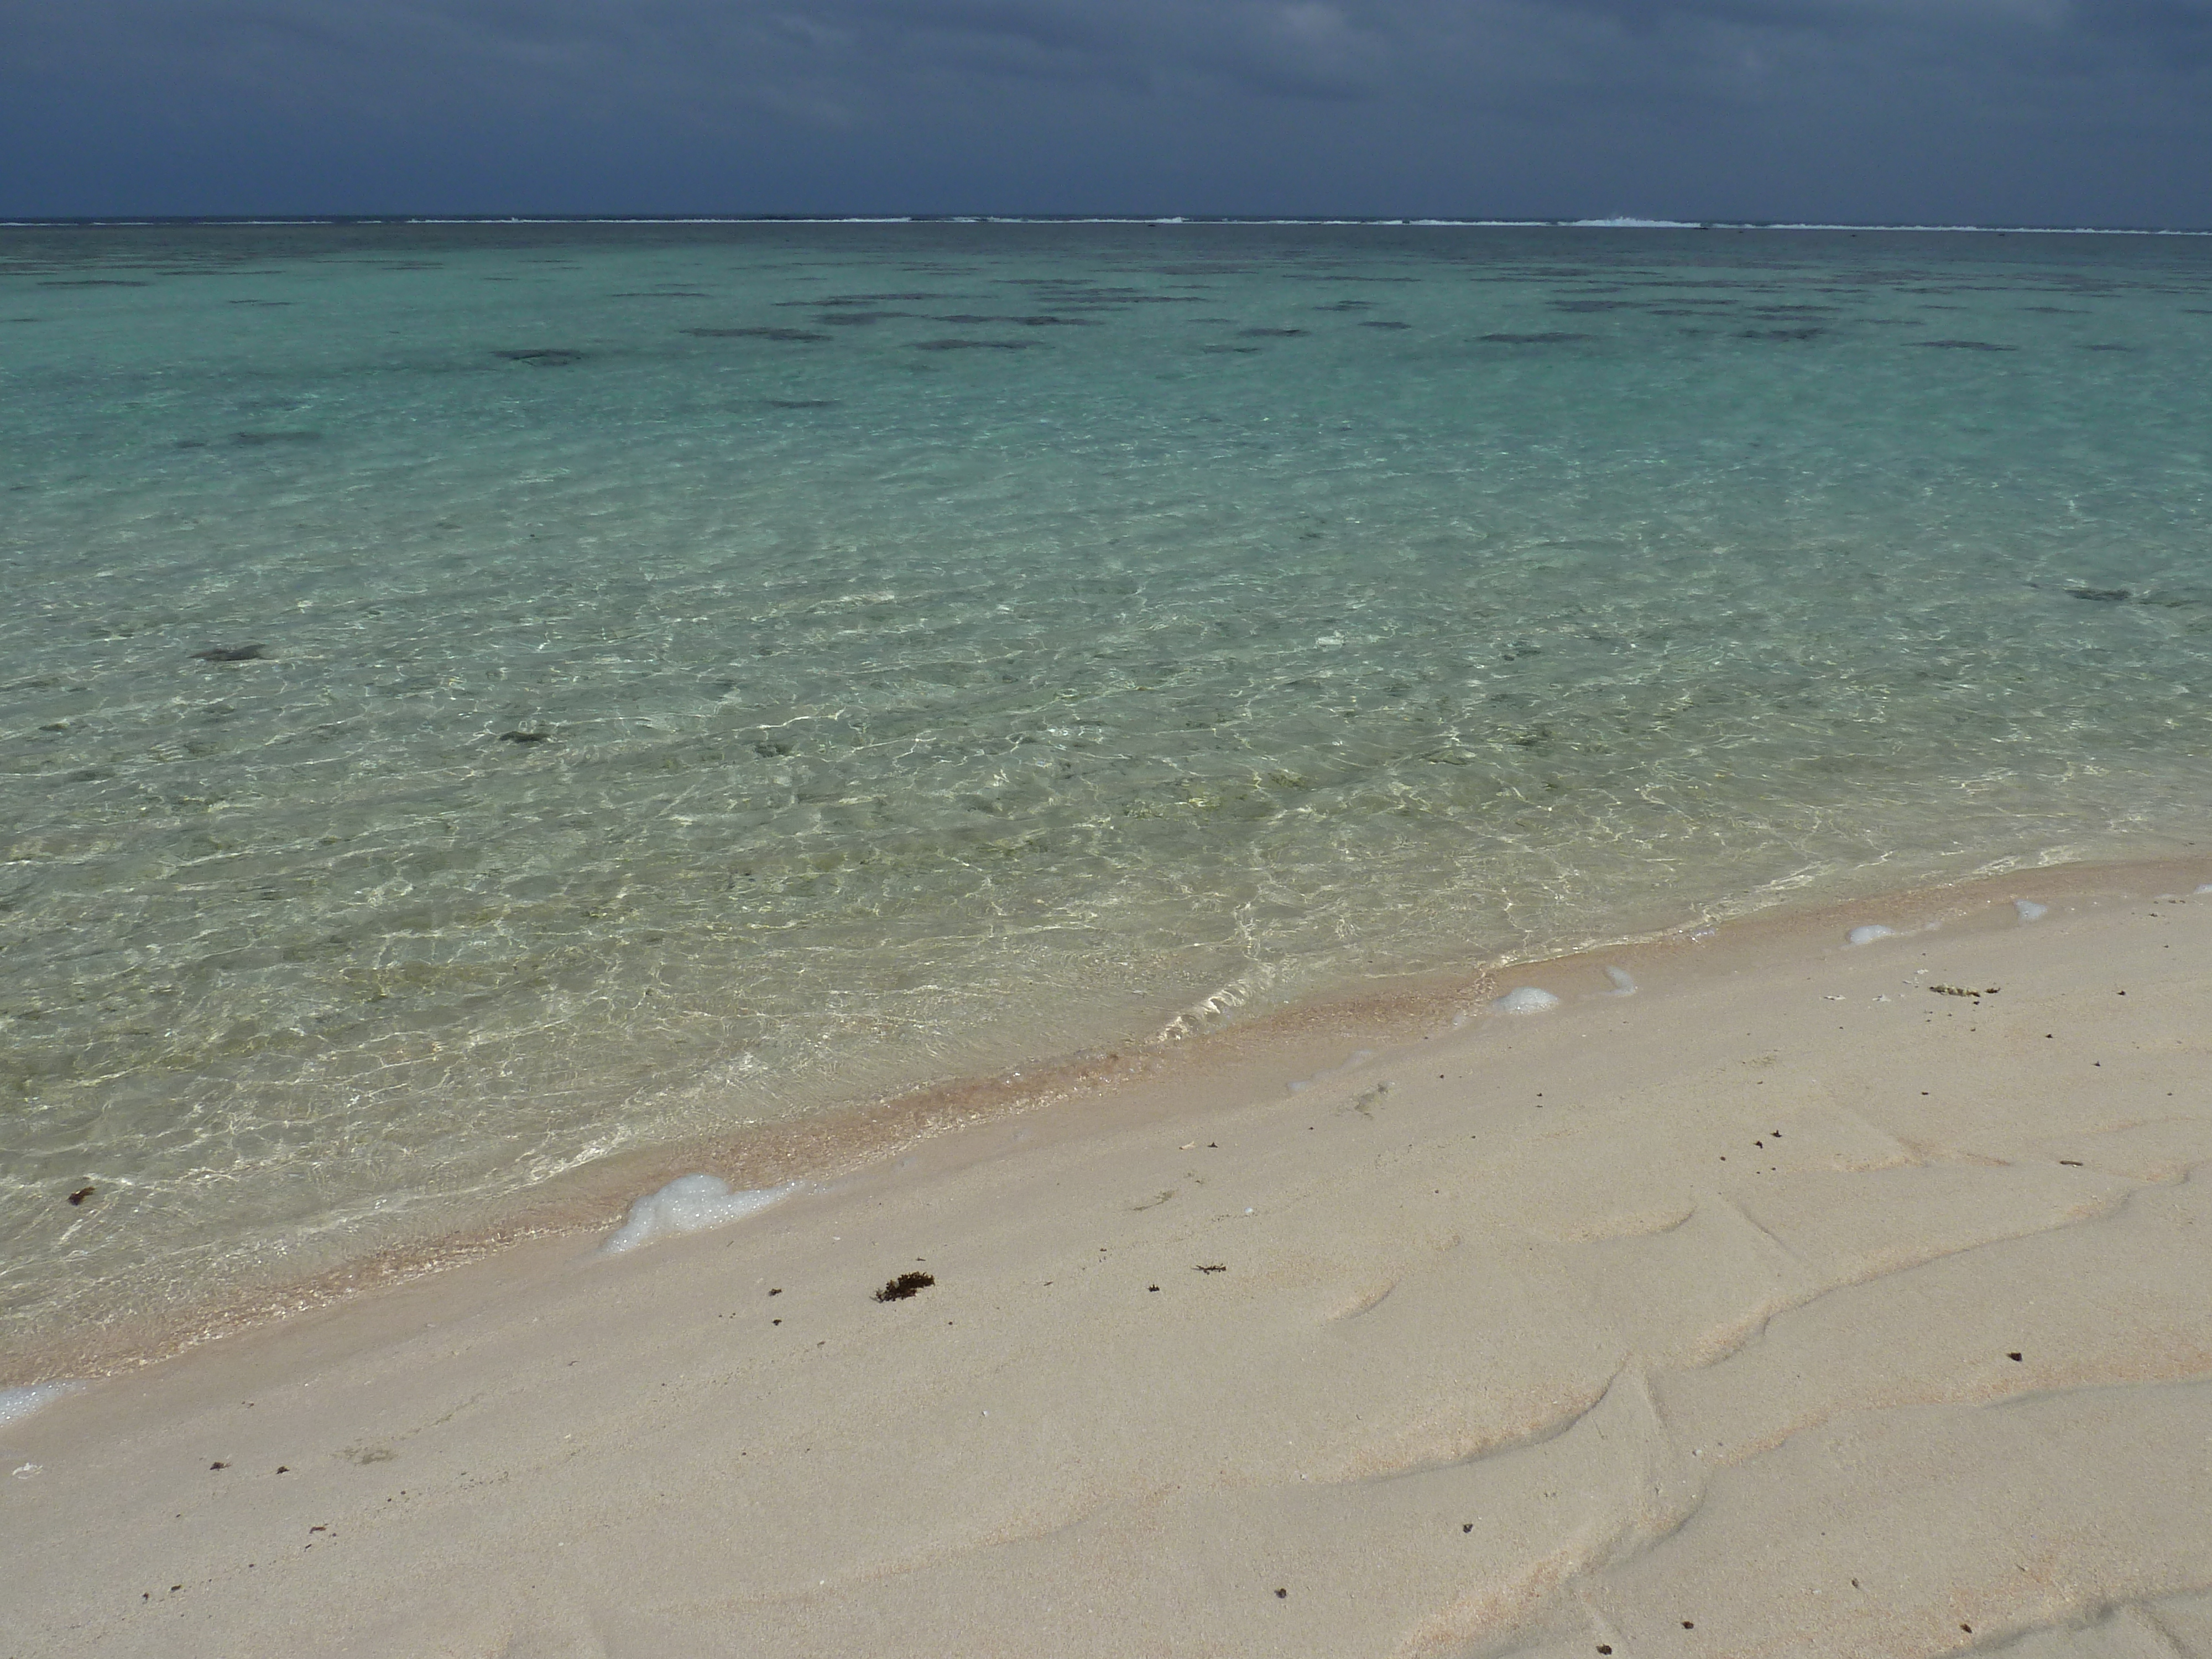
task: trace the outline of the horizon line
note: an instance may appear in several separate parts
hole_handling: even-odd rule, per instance
[[[1540,228],[2065,235],[2212,236],[2212,228],[1821,221],[1680,220],[1624,216],[1569,218],[1458,218],[1437,216],[1313,216],[991,213],[532,214],[383,214],[100,215],[0,217],[0,228],[205,228],[476,225],[586,225],[1069,224],[1235,227],[1253,226],[1433,228]]]

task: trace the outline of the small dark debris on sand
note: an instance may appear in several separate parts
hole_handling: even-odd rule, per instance
[[[1206,1274],[1219,1273],[1227,1271],[1224,1264],[1207,1264],[1194,1267],[1194,1271]]]
[[[873,1299],[881,1304],[909,1298],[936,1283],[933,1276],[926,1273],[908,1271],[887,1281],[884,1286],[873,1293]]]
[[[68,1194],[68,1201],[72,1206],[80,1206],[87,1200],[95,1194],[96,1188],[92,1185],[87,1185]]]
[[[234,647],[215,647],[193,653],[193,659],[214,663],[233,663],[267,659],[267,650],[264,645],[257,643]]]
[[[497,740],[520,745],[532,745],[550,741],[551,737],[550,733],[519,730],[513,730],[499,733]]]

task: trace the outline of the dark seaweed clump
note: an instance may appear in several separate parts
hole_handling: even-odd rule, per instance
[[[822,343],[832,337],[818,331],[784,327],[739,327],[736,328],[695,327],[682,331],[695,337],[717,338],[749,337],[789,343]]]
[[[1097,326],[1096,319],[1063,317],[1051,314],[994,314],[953,313],[936,316],[934,320],[966,326],[1006,324],[1033,327],[1058,326]]]
[[[1036,343],[1026,341],[1006,341],[949,338],[915,343],[915,349],[933,351],[975,350],[1024,350],[1030,348]]]
[[[925,1273],[908,1271],[892,1279],[873,1294],[873,1299],[881,1304],[909,1298],[922,1290],[935,1285],[933,1276]]]
[[[1986,351],[2011,351],[2019,349],[2013,345],[1975,340],[1960,339],[1938,339],[1912,343],[1921,348]]]
[[[493,355],[505,360],[542,367],[566,366],[580,361],[586,355],[580,350],[567,349],[495,350]]]
[[[1505,344],[1556,344],[1585,341],[1594,337],[1587,334],[1560,331],[1546,331],[1528,333],[1499,332],[1483,335],[1480,338],[1484,342]]]
[[[264,645],[257,643],[234,647],[215,647],[193,653],[193,659],[214,663],[234,663],[267,659],[267,651]]]

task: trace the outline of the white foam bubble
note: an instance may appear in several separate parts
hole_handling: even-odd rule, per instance
[[[1627,996],[1635,994],[1638,988],[1637,982],[1628,970],[1614,966],[1607,966],[1604,970],[1613,988],[1608,994],[1615,996]]]
[[[2197,895],[2212,894],[2212,883],[2208,883],[2200,885],[2192,890]]]
[[[635,1200],[623,1225],[601,1245],[603,1254],[624,1253],[664,1236],[684,1234],[725,1224],[760,1211],[799,1190],[796,1182],[772,1188],[732,1191],[721,1179],[704,1173],[677,1177],[659,1190]]]
[[[1499,1012],[1519,1014],[1540,1012],[1559,1006],[1561,1000],[1552,993],[1535,987],[1519,987],[1492,1001],[1491,1007]]]
[[[1847,943],[1852,945],[1861,945],[1871,943],[1881,939],[1896,936],[1897,930],[1882,924],[1870,924],[1853,928],[1847,935]]]
[[[2039,920],[2048,914],[2049,906],[2027,899],[2017,899],[2014,902],[2020,921],[2023,922],[2031,922]]]
[[[5,1425],[28,1416],[53,1401],[85,1387],[82,1382],[64,1381],[0,1389],[0,1425]]]

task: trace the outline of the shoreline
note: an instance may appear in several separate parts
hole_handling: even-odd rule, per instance
[[[1346,1052],[1342,1027],[1209,1049],[1212,1064],[937,1135],[733,1224],[608,1257],[580,1227],[87,1385],[0,1429],[14,1502],[0,1510],[10,1654],[292,1654],[305,1627],[340,1659],[435,1653],[1035,1654],[1184,1653],[1831,1655],[2212,1650],[2212,1323],[2202,1292],[2212,1261],[2212,1112],[2203,1016],[2212,982],[2212,860],[2025,873],[1517,968],[1498,978],[1563,999],[1538,1016],[1490,1015]],[[887,1303],[878,1288],[908,1273],[933,1282]]]
[[[1545,957],[1507,957],[1465,968],[1382,975],[1210,1027],[1180,1012],[1153,1036],[1025,1061],[991,1074],[939,1078],[895,1092],[736,1129],[617,1153],[512,1194],[487,1221],[387,1243],[306,1273],[248,1285],[223,1299],[123,1319],[0,1358],[0,1389],[99,1379],[500,1255],[531,1243],[612,1231],[629,1202],[685,1173],[709,1172],[740,1190],[798,1183],[816,1190],[861,1177],[982,1126],[1042,1115],[1097,1117],[1072,1125],[1074,1134],[1123,1120],[1135,1103],[1193,1087],[1300,1087],[1304,1078],[1346,1067],[1353,1054],[1447,1034],[1486,1012],[1508,976],[1569,978],[1604,995],[1603,964],[1620,963],[1640,985],[1659,960],[1696,974],[1731,973],[1827,927],[1838,936],[1883,909],[1923,918],[1915,927],[1961,920],[2031,885],[2046,902],[2196,888],[2212,880],[2212,856],[2163,857],[2041,865],[1808,903],[1780,902]]]
[[[19,618],[8,949],[9,1259],[0,1367],[104,1369],[228,1323],[597,1217],[678,1158],[712,1158],[743,1185],[822,1173],[957,1124],[1094,1087],[1078,1048],[1112,1032],[1140,1044],[1181,1006],[1304,999],[1311,1033],[1385,1027],[1429,962],[1447,999],[1490,953],[1653,928],[1692,913],[1959,875],[2001,854],[2132,855],[2201,832],[2203,606],[2183,480],[2160,434],[2200,422],[2191,258],[2071,255],[1844,244],[1785,269],[1713,243],[1686,313],[1681,270],[1622,240],[1596,265],[1522,249],[1396,269],[1429,234],[1190,232],[1224,258],[1164,263],[1157,237],[959,234],[941,306],[800,343],[775,328],[866,291],[909,289],[898,235],[816,236],[739,258],[712,237],[552,234],[562,258],[371,258],[424,238],[376,229],[342,262],[231,259],[213,231],[48,291],[21,401],[29,562],[46,608]],[[86,354],[174,369],[176,398],[81,422],[70,368]],[[1042,350],[952,352],[937,312],[984,319]],[[1782,300],[1825,319],[1818,343],[1761,322]],[[142,495],[191,530],[149,540],[128,506]],[[2181,355],[2090,356],[2087,345],[2172,337]],[[2081,500],[2103,502],[2096,536],[2048,536]],[[1066,327],[1028,329],[1040,292],[1067,296]],[[273,372],[299,395],[281,419],[253,392]],[[1387,278],[1324,310],[1316,283]],[[1919,349],[1960,335],[2015,355]]]

